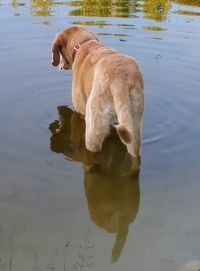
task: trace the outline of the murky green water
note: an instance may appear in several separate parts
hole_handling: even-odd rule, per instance
[[[200,259],[200,119],[200,0],[178,0],[112,1],[108,0],[94,1],[45,1],[41,0],[25,1],[15,1],[0,0],[0,271],[82,270],[105,271],[179,271],[191,260]],[[120,142],[114,133],[106,141],[101,155],[102,171],[87,172],[87,167],[92,158],[84,146],[84,120],[71,110],[71,73],[59,71],[50,65],[51,57],[50,47],[56,33],[71,24],[84,24],[99,37],[104,43],[136,58],[140,63],[144,74],[145,84],[145,115],[143,127],[142,163],[139,177],[127,179],[122,173],[129,165],[125,148]]]

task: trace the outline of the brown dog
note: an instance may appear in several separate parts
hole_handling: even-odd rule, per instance
[[[114,50],[103,45],[93,34],[82,27],[78,26],[73,26],[58,34],[52,46],[52,65],[67,69],[72,69],[73,73],[72,94],[72,99],[75,110],[85,116],[86,126],[86,132],[85,139],[87,149],[93,152],[100,151],[105,137],[109,134],[111,125],[115,125],[119,136],[121,140],[127,147],[128,151],[132,156],[139,157],[141,144],[141,124],[143,116],[144,107],[143,80],[141,71],[138,64],[132,57],[123,55]]]

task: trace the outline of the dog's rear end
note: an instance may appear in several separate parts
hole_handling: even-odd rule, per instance
[[[111,125],[115,124],[117,132],[121,140],[127,147],[128,152],[135,157],[140,157],[141,139],[141,127],[143,116],[144,106],[143,83],[142,74],[138,65],[134,59],[129,57],[117,54],[117,56],[113,56],[112,65],[109,67],[107,59],[103,59],[97,66],[91,93],[86,106],[86,145],[89,150],[94,151],[100,151],[102,143],[107,134],[109,133]]]

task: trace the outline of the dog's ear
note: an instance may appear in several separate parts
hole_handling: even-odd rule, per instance
[[[60,61],[60,50],[61,46],[59,40],[57,40],[53,43],[52,48],[52,65],[57,66],[59,65]]]

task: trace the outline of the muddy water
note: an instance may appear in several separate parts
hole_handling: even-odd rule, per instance
[[[200,258],[200,187],[199,183],[200,175],[199,163],[200,159],[200,86],[200,2],[183,0],[169,1],[156,0],[152,1],[62,1],[14,1],[0,0],[0,177],[0,270],[26,271],[31,270],[70,270],[119,271],[123,270],[154,271],[182,270],[187,262]],[[75,24],[86,25],[104,43],[136,58],[140,63],[144,74],[145,84],[145,114],[143,128],[142,164],[139,176],[128,178],[125,173],[130,167],[130,158],[114,132],[106,141],[100,157],[102,169],[87,170],[93,158],[84,147],[84,120],[74,112],[71,100],[71,72],[62,72],[50,66],[50,45],[56,33],[66,27]]]

